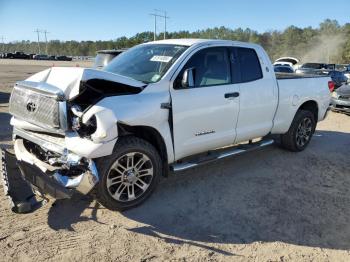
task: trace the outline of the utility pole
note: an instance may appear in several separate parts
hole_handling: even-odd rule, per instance
[[[35,29],[37,30],[33,31],[37,33],[37,37],[38,51],[39,51],[38,54],[40,54],[41,53],[40,48],[40,39],[39,34],[41,31],[39,29]]]
[[[6,52],[5,51],[5,42],[4,44],[5,37],[3,36],[1,36],[2,49],[2,53]]]
[[[167,19],[169,19],[171,18],[167,16],[167,12],[163,10],[161,10],[155,9],[156,12],[160,12],[164,14],[162,15],[158,15],[163,18],[164,18],[164,39],[166,39],[167,23]]]
[[[154,41],[156,40],[157,30],[157,17],[165,19],[164,20],[164,39],[166,39],[167,22],[167,19],[171,18],[167,16],[167,12],[162,10],[154,9],[155,12],[150,14],[150,15],[154,17]],[[164,14],[159,14],[159,12],[161,12]]]
[[[157,27],[157,17],[160,16],[155,13],[152,13],[149,15],[154,16],[154,41],[156,41]]]
[[[43,32],[45,36],[46,50],[46,55],[48,55],[48,49],[47,34],[50,33],[46,30],[43,31]]]

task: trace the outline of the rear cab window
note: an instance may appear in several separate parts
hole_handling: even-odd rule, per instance
[[[234,79],[233,83],[242,83],[254,81],[263,78],[261,66],[258,56],[255,50],[251,48],[233,47],[231,50],[231,55],[233,59],[232,64],[233,62],[232,71],[233,79]]]

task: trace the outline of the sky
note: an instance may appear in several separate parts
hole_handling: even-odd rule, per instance
[[[154,25],[154,18],[149,15],[155,9],[166,10],[170,18],[167,23],[168,31],[177,31],[182,30],[195,31],[199,29],[205,29],[209,27],[224,26],[231,28],[250,28],[259,32],[274,30],[282,30],[291,25],[302,27],[312,26],[317,27],[325,18],[336,19],[341,25],[350,22],[349,0],[293,0],[289,1],[267,0],[263,1],[259,0],[203,0],[199,1],[179,0],[168,1],[164,0],[131,0],[125,1],[109,0],[0,0],[0,42],[3,35],[5,42],[21,40],[36,40],[37,36],[34,30],[39,29],[48,31],[48,40],[109,40],[124,36],[130,37],[139,32],[148,31],[153,31]],[[164,27],[163,22],[159,21],[157,28],[161,32]],[[43,33],[40,36],[43,41]]]

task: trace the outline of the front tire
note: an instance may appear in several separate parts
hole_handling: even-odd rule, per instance
[[[124,137],[119,139],[112,155],[107,157],[103,157],[97,161],[97,165],[100,177],[100,181],[96,189],[96,195],[97,201],[107,208],[112,210],[123,211],[134,207],[140,204],[148,198],[154,190],[160,179],[162,170],[162,161],[157,151],[153,145],[142,139],[135,137]]]
[[[290,127],[286,134],[281,135],[281,143],[282,147],[293,152],[299,152],[304,150],[310,142],[316,127],[316,122],[313,113],[309,111],[303,110],[299,110],[296,114]]]

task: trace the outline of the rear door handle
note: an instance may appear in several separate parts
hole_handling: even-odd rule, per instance
[[[234,92],[232,93],[227,93],[223,96],[226,98],[234,98],[239,97],[239,92]]]

